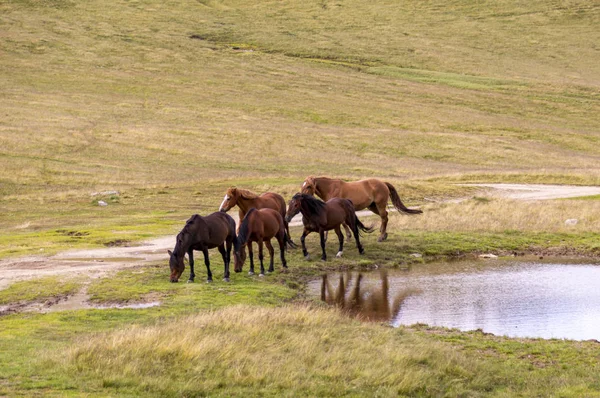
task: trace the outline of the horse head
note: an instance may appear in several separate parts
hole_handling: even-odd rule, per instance
[[[237,188],[233,187],[228,189],[224,197],[224,199],[220,206],[219,211],[223,212],[227,212],[228,211],[237,204],[237,197],[238,195]]]
[[[314,177],[310,176],[305,179],[305,180],[302,185],[300,193],[308,195],[315,195],[317,191],[316,183],[316,179]]]
[[[184,254],[180,255],[177,254],[177,250],[175,250],[175,253],[168,250],[168,253],[170,257],[169,264],[171,272],[170,277],[170,282],[174,283],[178,281],[182,274],[185,268],[184,261]]]
[[[301,203],[303,194],[299,193],[298,193],[293,196],[288,205],[288,207],[285,218],[285,221],[289,223],[296,214],[298,214],[301,210]]]
[[[234,271],[237,273],[241,272],[246,259],[246,253],[245,246],[237,247],[234,251]]]

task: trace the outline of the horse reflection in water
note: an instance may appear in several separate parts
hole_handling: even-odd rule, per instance
[[[393,301],[390,306],[389,285],[387,271],[383,270],[380,273],[381,286],[378,290],[376,287],[364,287],[363,274],[359,273],[354,279],[350,273],[342,274],[339,276],[338,287],[334,289],[326,274],[322,276],[321,295],[322,301],[335,306],[352,315],[361,318],[372,321],[388,321],[394,319],[398,314],[405,300],[409,297],[419,293],[416,289],[407,288],[396,294]]]

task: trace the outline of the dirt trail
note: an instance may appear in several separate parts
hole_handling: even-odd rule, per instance
[[[168,236],[151,240],[132,247],[115,247],[96,249],[67,251],[51,256],[37,256],[0,260],[0,291],[15,281],[54,275],[86,274],[96,276],[108,272],[113,272],[121,269],[143,265],[155,261],[163,261],[167,264],[167,249],[172,249],[175,243],[175,236]],[[520,200],[542,200],[596,195],[600,195],[600,187],[579,186],[506,184],[467,184],[473,186],[485,188],[487,194]],[[301,225],[301,216],[296,216],[289,225],[296,226]],[[373,214],[365,210],[356,213],[361,217]]]

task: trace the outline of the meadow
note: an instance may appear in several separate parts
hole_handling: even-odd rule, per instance
[[[141,0],[7,0],[0,7],[0,259],[51,254],[69,249],[129,244],[177,232],[190,214],[215,212],[227,187],[238,186],[258,192],[275,191],[290,199],[307,175],[325,175],[351,180],[375,176],[395,185],[405,203],[425,210],[421,217],[390,216],[390,240],[378,245],[373,236],[365,237],[366,256],[359,257],[352,246],[330,263],[304,262],[296,252],[290,252],[290,272],[259,279],[237,273],[229,286],[220,281],[222,269],[214,256],[215,284],[169,285],[166,262],[101,277],[47,278],[16,283],[0,292],[0,304],[38,302],[67,296],[85,287],[93,304],[161,300],[161,307],[138,310],[97,309],[49,313],[19,313],[0,317],[0,395],[179,396],[293,395],[386,396],[599,396],[597,343],[514,339],[419,326],[396,329],[349,319],[305,296],[304,283],[327,269],[423,266],[430,260],[492,252],[497,254],[574,255],[597,259],[600,250],[599,197],[539,202],[518,202],[490,197],[465,183],[504,182],[600,185],[600,6],[592,1],[392,1],[321,0],[295,1]],[[577,226],[564,225],[568,218],[578,218]],[[308,250],[319,251],[313,236]]]

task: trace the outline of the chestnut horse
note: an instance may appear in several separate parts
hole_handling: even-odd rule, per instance
[[[334,229],[339,239],[339,250],[336,257],[341,257],[343,252],[343,247],[344,237],[340,227],[345,222],[351,229],[354,234],[356,245],[360,254],[364,254],[364,249],[360,242],[359,235],[359,229],[365,232],[369,233],[373,231],[373,227],[365,227],[356,216],[353,204],[349,199],[333,198],[325,202],[323,202],[311,195],[296,193],[290,202],[285,218],[289,221],[297,214],[301,212],[303,216],[302,220],[304,225],[304,229],[301,239],[303,253],[306,259],[310,259],[305,244],[305,239],[308,234],[312,232],[318,232],[320,236],[320,242],[322,250],[322,260],[326,262],[325,239],[325,232]]]
[[[286,206],[284,198],[279,194],[271,192],[267,192],[259,196],[256,194],[248,190],[233,187],[228,189],[220,206],[219,211],[226,212],[237,205],[239,209],[239,219],[241,224],[250,208],[260,209],[265,208],[269,208],[278,211],[283,219],[285,216]],[[291,239],[288,223],[284,219],[285,230],[286,230],[290,247],[295,247],[295,245]]]
[[[302,194],[316,195],[325,201],[335,197],[350,199],[352,202],[356,211],[367,208],[372,212],[380,216],[381,220],[380,235],[377,241],[381,242],[387,238],[387,234],[386,230],[388,221],[388,217],[387,204],[390,197],[395,208],[399,211],[408,214],[419,214],[423,211],[408,208],[403,204],[395,188],[389,183],[376,179],[367,179],[355,182],[347,182],[337,179],[333,179],[325,177],[314,177],[310,176],[305,179],[301,189]],[[349,236],[347,227],[346,230]]]
[[[235,222],[232,217],[224,213],[216,212],[205,217],[195,214],[187,221],[184,227],[177,236],[175,247],[172,252],[168,250],[170,258],[169,264],[171,272],[170,279],[171,282],[178,282],[179,279],[185,268],[184,261],[185,254],[188,254],[190,269],[190,276],[188,282],[193,282],[195,277],[193,251],[195,250],[203,252],[205,264],[208,272],[207,282],[212,282],[212,274],[210,268],[209,254],[207,250],[217,247],[223,258],[225,267],[224,280],[228,282],[230,274],[229,268],[231,249],[236,239],[235,226]]]
[[[275,238],[278,242],[280,250],[280,256],[284,268],[287,268],[287,263],[285,257],[285,246],[289,238],[285,230],[284,219],[278,211],[268,208],[259,209],[251,208],[248,211],[239,228],[239,234],[236,240],[234,253],[235,261],[234,265],[235,272],[241,272],[246,257],[244,248],[247,244],[250,257],[250,268],[249,275],[254,275],[254,262],[252,246],[252,242],[257,242],[259,251],[260,271],[260,276],[264,276],[265,272],[263,262],[263,241],[266,246],[270,255],[270,264],[268,272],[274,272],[274,249],[271,243],[271,239]]]

